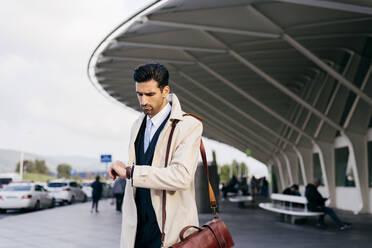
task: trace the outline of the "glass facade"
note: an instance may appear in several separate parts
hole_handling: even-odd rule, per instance
[[[346,146],[341,148],[336,148],[335,151],[335,162],[336,182],[336,186],[347,187],[355,187],[355,181],[354,174],[353,170],[348,162],[349,156],[349,150]]]
[[[322,173],[321,167],[320,158],[318,153],[313,153],[313,179],[321,179],[322,183],[321,185],[324,186],[323,178]]]

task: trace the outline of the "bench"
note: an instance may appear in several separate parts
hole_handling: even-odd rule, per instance
[[[259,207],[263,209],[281,214],[284,220],[288,217],[290,218],[290,222],[293,224],[295,223],[296,219],[309,217],[314,216],[319,216],[325,214],[322,212],[312,212],[307,209],[307,201],[306,197],[289,195],[279,194],[271,194],[271,198],[272,202],[270,203],[259,203]]]
[[[247,202],[251,202],[253,201],[253,197],[249,195],[246,196],[242,195],[238,195],[234,196],[228,197],[228,200],[231,202],[238,203],[238,206],[243,208],[245,207],[245,203]]]

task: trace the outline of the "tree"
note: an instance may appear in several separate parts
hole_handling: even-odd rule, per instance
[[[229,179],[230,175],[230,165],[224,164],[226,165],[221,166],[220,175],[221,182],[228,182],[230,178]]]
[[[57,177],[60,178],[64,177],[65,178],[70,178],[71,176],[71,169],[72,167],[68,164],[62,163],[64,164],[59,164],[57,167]]]
[[[35,165],[34,161],[30,160],[24,160],[23,165],[23,171],[29,173],[33,173],[35,170]],[[19,172],[20,170],[20,161],[19,161],[16,166],[16,168],[15,172]]]
[[[241,171],[241,175],[247,175],[248,177],[249,170],[247,165],[243,162],[240,163]]]
[[[238,177],[238,178],[242,175],[238,175],[240,171],[240,164],[234,159],[232,163],[232,168],[233,170],[232,175],[234,175]]]
[[[36,158],[34,165],[35,163],[35,169],[34,173],[45,174],[45,175],[49,175],[50,172],[45,162],[45,160],[37,160]]]
[[[38,160],[36,159],[35,161],[29,160],[24,160],[23,166],[23,171],[29,173],[35,173],[49,175],[50,172],[45,162],[45,160]],[[20,161],[19,161],[16,166],[16,168],[15,172],[19,172],[20,168]]]

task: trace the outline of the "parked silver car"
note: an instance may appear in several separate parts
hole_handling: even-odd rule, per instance
[[[23,210],[28,209],[32,209],[37,210],[43,208],[54,207],[55,203],[55,199],[44,187],[39,184],[35,183],[10,183],[1,190],[0,195],[0,212],[6,212],[6,210],[15,209]]]

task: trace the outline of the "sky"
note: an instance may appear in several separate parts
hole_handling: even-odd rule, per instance
[[[130,127],[140,114],[122,105],[116,104],[101,95],[88,80],[86,70],[89,57],[102,39],[112,30],[132,14],[151,1],[147,0],[109,0],[105,1],[91,0],[69,0],[59,1],[37,0],[2,0],[0,11],[0,148],[19,150],[45,155],[77,155],[98,158],[100,154],[112,154],[114,159],[126,161]],[[211,158],[211,151],[216,150],[218,164],[231,163],[233,159],[248,164],[251,173],[261,176],[266,175],[267,171],[264,165],[234,148],[212,140],[205,139],[207,156]]]

